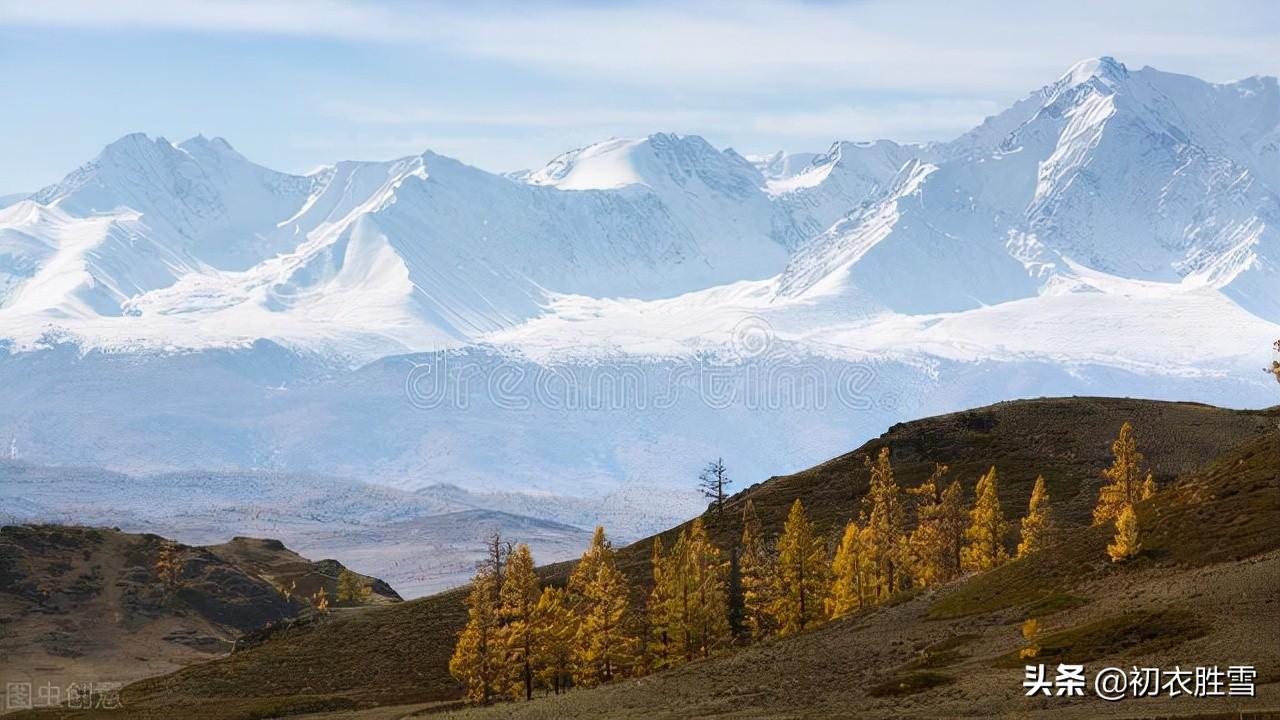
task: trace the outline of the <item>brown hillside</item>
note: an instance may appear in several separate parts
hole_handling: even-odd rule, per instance
[[[242,634],[311,613],[308,605],[279,591],[297,581],[297,591],[313,593],[322,586],[333,594],[342,566],[334,561],[310,562],[275,541],[241,538],[213,547],[176,546],[181,580],[170,594],[157,579],[155,564],[165,540],[155,535],[131,534],[104,528],[38,525],[0,527],[0,689],[10,682],[64,687],[71,683],[132,681],[226,654]],[[380,603],[400,600],[382,581],[367,578],[377,588],[383,588]]]
[[[1135,424],[1140,449],[1159,480],[1166,485],[1275,427],[1280,411],[1237,411],[1196,404],[1096,398],[1063,398],[1013,402],[901,424],[857,450],[806,471],[756,484],[733,498],[722,517],[708,516],[708,526],[717,542],[728,548],[737,535],[739,510],[748,498],[754,501],[769,533],[777,533],[790,502],[799,497],[821,529],[828,530],[855,515],[868,480],[860,459],[888,444],[900,482],[906,487],[920,483],[939,461],[944,462],[970,493],[979,474],[993,464],[999,468],[1001,502],[1010,518],[1022,515],[1036,474],[1045,475],[1059,520],[1068,528],[1086,523],[1105,467],[1110,462],[1110,444],[1124,420]],[[369,705],[452,700],[459,690],[447,673],[447,661],[464,618],[461,590],[396,605],[331,617],[315,627],[290,628],[243,652],[129,686],[124,693],[129,717],[203,717],[254,718]],[[764,668],[783,667],[792,652],[785,643],[769,643],[725,658],[600,691],[603,698],[690,673],[726,673],[732,683],[734,668]],[[968,624],[968,619],[934,620],[919,637],[869,635],[858,642],[883,642],[885,647],[862,650],[832,664],[837,668],[863,667],[873,656],[882,668],[912,654],[925,639]],[[1105,605],[1067,593],[1048,595],[1038,588],[1014,605],[1042,603],[1041,611],[1060,610],[1067,614]],[[651,539],[621,549],[620,560],[639,596],[648,577]],[[928,614],[946,598],[918,598],[875,615],[887,619],[886,632],[904,622],[896,613]],[[852,633],[854,623],[835,623],[833,627],[795,639],[796,647],[822,645],[829,633]],[[554,582],[566,577],[570,563],[543,568],[544,577]],[[751,707],[752,697],[717,687],[738,708]],[[1098,532],[1079,527],[1086,548]],[[933,613],[957,618],[971,613],[963,609],[948,613],[934,609]],[[974,608],[987,613],[1008,611],[1010,606]],[[663,684],[678,696],[686,690]],[[640,694],[627,702],[643,703]]]

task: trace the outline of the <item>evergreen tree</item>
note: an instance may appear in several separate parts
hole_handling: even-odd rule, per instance
[[[994,466],[978,481],[975,505],[970,515],[971,523],[965,534],[966,542],[962,555],[964,569],[972,571],[987,571],[1002,564],[1009,558],[1002,540],[1008,528],[998,501],[996,470]]]
[[[862,607],[864,597],[863,582],[865,566],[862,550],[862,531],[855,521],[850,521],[846,526],[832,564],[832,584],[826,614],[838,618]]]
[[[775,566],[774,558],[764,539],[762,525],[752,501],[748,499],[743,514],[743,530],[740,548],[740,558],[739,562],[742,593],[743,617],[752,638],[759,639],[771,633],[776,629],[769,611],[775,599],[773,582]]]
[[[503,671],[502,654],[493,589],[496,580],[491,573],[481,569],[473,580],[471,589],[466,600],[468,611],[468,623],[461,632],[449,665],[450,673],[464,685],[464,699],[469,703],[487,703],[503,690]]]
[[[576,618],[570,607],[568,595],[563,589],[548,587],[543,589],[536,606],[534,627],[536,632],[533,656],[538,677],[542,683],[557,695],[568,690],[572,680],[572,667],[577,626]]]
[[[1144,457],[1136,448],[1136,440],[1131,424],[1125,421],[1120,430],[1119,435],[1112,445],[1112,449],[1114,457],[1113,464],[1102,473],[1107,483],[1100,490],[1098,501],[1093,514],[1094,525],[1117,519],[1126,506],[1135,504],[1143,498],[1144,476],[1140,469]],[[1154,479],[1151,485],[1154,491]]]
[[[954,577],[952,569],[955,552],[952,542],[954,536],[948,533],[948,513],[952,511],[945,501],[945,493],[941,484],[948,469],[945,465],[937,464],[927,481],[918,487],[907,491],[916,498],[917,525],[910,535],[908,541],[911,562],[913,583],[923,587],[940,584]]]
[[[867,530],[864,548],[874,570],[874,575],[871,579],[873,589],[877,598],[884,599],[906,585],[905,568],[908,550],[905,532],[906,515],[901,492],[893,473],[888,447],[883,447],[874,462],[869,458],[864,458],[864,464],[870,475],[869,490],[863,501],[867,509]]]
[[[1043,476],[1038,476],[1032,491],[1027,514],[1020,522],[1020,542],[1017,548],[1017,556],[1021,557],[1042,549],[1048,544],[1052,529],[1052,521],[1050,509],[1050,502]]]
[[[779,635],[790,635],[821,624],[826,618],[826,602],[829,570],[824,543],[805,514],[802,504],[798,498],[792,506],[778,545],[778,566],[775,575],[775,587],[771,613],[779,628]]]
[[[339,573],[336,594],[336,600],[340,603],[346,602],[353,603],[358,603],[366,601],[372,591],[359,576],[345,568]]]
[[[1108,545],[1107,552],[1113,562],[1121,561],[1136,555],[1140,549],[1138,521],[1134,508],[1130,504],[1122,510],[1119,517],[1116,521],[1116,534],[1112,544]]]
[[[505,680],[514,698],[523,694],[526,700],[532,699],[535,680],[535,657],[539,638],[535,625],[537,604],[541,595],[532,557],[527,545],[521,543],[507,559],[507,572],[499,597],[498,616],[505,653]]]
[[[623,675],[634,659],[636,641],[627,626],[628,590],[625,579],[615,564],[615,552],[605,535],[603,527],[597,527],[591,545],[570,577],[570,589],[574,597],[579,624],[574,657],[574,683],[587,687],[608,682]]]
[[[321,586],[311,598],[311,603],[316,611],[321,614],[327,614],[329,611],[329,603],[328,596],[324,588]]]

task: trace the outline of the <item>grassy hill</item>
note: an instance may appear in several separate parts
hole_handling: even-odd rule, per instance
[[[279,589],[294,586],[297,596],[310,595],[323,587],[332,597],[342,565],[333,560],[310,562],[275,541],[241,538],[211,547],[175,546],[181,577],[180,586],[168,593],[156,577],[155,562],[166,541],[156,535],[126,533],[106,528],[38,525],[0,527],[0,688],[11,682],[65,686],[71,683],[132,681],[226,654],[247,633],[253,634],[266,626],[305,619],[312,613],[308,604],[284,596]],[[399,596],[378,579],[364,577],[374,590],[367,604],[400,602]]]
[[[1036,474],[1044,474],[1066,539],[1052,563],[1015,562],[996,571],[783,641],[771,641],[665,673],[551,701],[465,712],[491,717],[640,717],[829,715],[855,701],[873,718],[910,710],[927,699],[925,717],[994,712],[993,699],[1019,694],[1020,672],[999,665],[1019,644],[1016,624],[1029,615],[1043,616],[1057,646],[1073,648],[1079,635],[1105,653],[1099,638],[1131,636],[1141,624],[1123,598],[1137,593],[1148,613],[1175,608],[1151,621],[1177,636],[1160,647],[1189,647],[1216,659],[1221,642],[1241,642],[1239,627],[1220,637],[1189,598],[1197,591],[1203,606],[1248,623],[1253,606],[1238,593],[1276,592],[1275,546],[1280,545],[1280,516],[1275,509],[1278,410],[1236,411],[1196,404],[1096,398],[1063,398],[1013,402],[901,424],[854,451],[806,471],[756,484],[734,496],[723,514],[706,516],[712,538],[726,548],[739,532],[740,507],[751,498],[770,535],[778,532],[791,501],[800,498],[820,528],[828,532],[856,514],[868,481],[860,458],[888,445],[900,483],[910,487],[924,480],[937,461],[948,464],[970,494],[980,473],[997,465],[1003,509],[1012,519],[1022,515]],[[460,691],[447,672],[447,661],[465,616],[461,590],[395,605],[336,615],[317,625],[287,629],[240,653],[130,685],[124,692],[125,712],[110,717],[257,718],[331,710],[344,718],[371,706],[452,701]],[[1086,526],[1114,436],[1125,420],[1133,422],[1147,463],[1164,486],[1177,485],[1138,511],[1150,534],[1148,554],[1122,569],[1110,566],[1103,551],[1109,531]],[[619,560],[639,596],[645,591],[651,539],[621,549]],[[564,563],[541,570],[550,582],[562,581],[571,565]],[[1232,658],[1276,667],[1274,654]],[[1275,633],[1274,615],[1259,624]],[[1184,547],[1180,536],[1197,536]]]

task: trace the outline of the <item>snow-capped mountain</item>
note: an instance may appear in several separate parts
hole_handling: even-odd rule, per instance
[[[625,491],[683,484],[706,454],[732,457],[744,482],[809,464],[855,444],[890,422],[1030,394],[1116,394],[1258,405],[1272,402],[1262,367],[1280,327],[1280,92],[1274,77],[1215,84],[1102,58],[1083,62],[954,141],[923,145],[838,141],[825,151],[744,157],[695,137],[660,134],[574,149],[531,171],[498,176],[430,152],[386,162],[344,162],[300,176],[252,164],[222,140],[123,138],[61,182],[0,209],[0,382],[19,402],[0,405],[0,438],[16,437],[31,462],[102,465],[126,471],[271,469],[359,476],[411,489],[442,481],[488,491],[613,494],[633,502],[662,502],[662,493]],[[754,388],[764,377],[766,398],[717,396],[723,386]],[[464,373],[421,371],[460,356]],[[422,377],[445,402],[417,402]],[[790,397],[814,377],[825,383],[814,397]]]

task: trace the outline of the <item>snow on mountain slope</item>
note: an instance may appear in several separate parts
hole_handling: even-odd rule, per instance
[[[852,214],[796,253],[782,279],[781,290],[786,296],[855,296],[895,311],[909,313],[952,312],[1031,296],[1072,277],[1065,260],[1121,277],[1219,287],[1253,313],[1276,321],[1279,201],[1274,184],[1273,146],[1280,114],[1280,98],[1273,77],[1218,86],[1148,68],[1133,72],[1107,57],[1078,64],[1057,81],[950,145],[931,148],[930,162],[901,177],[892,193],[874,206]],[[1008,131],[994,148],[991,140]]]
[[[584,338],[581,329],[611,324],[567,321],[592,303],[672,322],[675,329],[650,326],[652,348],[683,334],[684,320],[745,293],[765,304],[757,311],[771,318],[806,317],[855,324],[883,316],[947,316],[1060,293],[1131,294],[1122,281],[1168,285],[1162,297],[1226,297],[1258,318],[1255,328],[1280,320],[1280,242],[1277,238],[1280,94],[1272,77],[1219,85],[1101,58],[1085,62],[949,144],[835,143],[826,152],[746,158],[694,136],[659,134],[636,140],[613,140],[565,153],[541,169],[502,177],[432,153],[385,162],[343,162],[302,177],[272,171],[247,161],[222,140],[197,137],[178,145],[128,135],[61,182],[0,210],[0,335],[33,348],[51,331],[113,349],[247,347],[260,337],[359,363],[389,354],[491,342],[555,349],[574,336],[585,347],[608,347],[612,336]],[[892,321],[906,333],[896,342],[912,348],[914,321]],[[1083,274],[1116,279],[1102,290]],[[1041,304],[1021,303],[1018,312],[1038,313]]]

